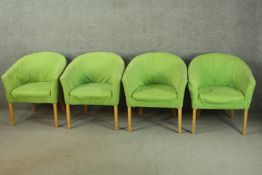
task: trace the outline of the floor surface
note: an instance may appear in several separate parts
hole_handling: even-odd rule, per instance
[[[86,114],[81,113],[82,108],[76,107],[72,109],[72,129],[66,129],[65,114],[59,111],[59,121],[60,127],[56,129],[53,126],[52,107],[40,107],[36,113],[32,113],[28,108],[21,110],[15,110],[16,127],[11,128],[7,111],[1,111],[0,144],[0,175],[61,175],[161,175],[187,175],[191,174],[198,175],[262,175],[262,117],[257,114],[250,114],[247,136],[241,136],[242,122],[242,111],[237,111],[233,119],[228,118],[222,111],[203,111],[197,122],[197,135],[191,135],[191,113],[187,112],[183,116],[183,134],[177,134],[177,118],[173,116],[169,110],[145,110],[142,117],[137,116],[137,110],[133,110],[133,133],[127,133],[127,119],[125,111],[120,111],[120,127],[118,131],[113,130],[113,109],[92,109]]]

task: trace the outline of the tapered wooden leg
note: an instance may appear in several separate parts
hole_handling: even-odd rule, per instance
[[[196,126],[196,109],[193,109],[193,113],[192,122],[192,134],[195,134]]]
[[[57,104],[55,103],[53,104],[54,118],[54,127],[57,128],[58,128],[58,117]]]
[[[178,108],[178,133],[181,134],[182,132],[182,108]]]
[[[14,115],[13,104],[12,103],[8,103],[9,110],[10,122],[12,127],[16,126],[15,125]]]
[[[37,110],[37,104],[33,103],[32,106],[32,112],[36,112]]]
[[[177,116],[176,109],[171,109],[172,113],[172,114],[175,118]]]
[[[114,106],[114,127],[116,131],[118,128],[118,106]]]
[[[86,105],[84,105],[84,113],[87,113],[88,111],[88,106]]]
[[[198,109],[196,114],[196,118],[199,118],[201,114],[201,109]]]
[[[132,118],[131,114],[132,116],[131,112],[131,108],[132,107],[128,106],[128,132],[131,132],[132,130],[132,121],[131,116]]]
[[[71,121],[70,112],[70,105],[68,104],[66,104],[66,109],[67,123],[67,128],[70,129],[71,128],[71,124],[70,119]]]
[[[138,115],[141,117],[143,114],[143,108],[141,107],[139,107]]]
[[[242,134],[245,136],[247,132],[247,127],[248,113],[248,109],[245,109],[244,112],[244,116],[243,127]]]

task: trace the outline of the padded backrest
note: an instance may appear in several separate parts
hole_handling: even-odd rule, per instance
[[[239,58],[235,56],[229,54],[221,53],[210,53],[206,54],[200,55],[191,61],[188,70],[189,79],[194,77],[198,79],[199,83],[199,86],[216,85],[220,85],[234,87],[234,79],[237,75],[241,69],[246,69],[247,65]]]
[[[130,73],[130,75],[134,75],[136,79],[140,79],[144,85],[155,84],[172,84],[174,78],[173,77],[177,76],[181,76],[181,73],[184,73],[183,70],[186,70],[186,68],[185,64],[180,57],[177,56],[173,54],[162,52],[149,52],[151,53],[147,53],[136,56],[130,63],[126,71],[129,72],[129,71],[134,73]]]
[[[66,64],[66,60],[64,56],[58,53],[52,52],[37,52],[25,56],[18,60],[17,65],[17,74],[21,74],[18,76],[21,76],[26,77],[28,82],[51,81],[56,73],[57,72],[64,68]]]
[[[87,53],[79,56],[73,60],[72,65],[77,72],[78,70],[78,74],[81,78],[82,83],[111,83],[112,78],[113,74],[117,71],[115,70],[118,69],[124,65],[124,63],[121,57],[120,56],[113,53],[107,52],[90,52],[92,53]]]

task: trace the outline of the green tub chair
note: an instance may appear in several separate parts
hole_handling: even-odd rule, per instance
[[[118,129],[118,106],[120,94],[120,85],[122,74],[124,70],[124,63],[121,57],[113,53],[105,52],[94,52],[90,53],[87,53],[79,56],[72,61],[66,69],[60,79],[64,93],[65,103],[66,103],[67,125],[68,128],[71,128],[70,120],[70,105],[84,105],[84,112],[87,112],[87,105],[103,105],[114,106],[114,125],[115,129]]]
[[[66,60],[64,56],[58,53],[52,52],[37,52],[25,56],[20,59],[5,72],[2,76],[2,80],[6,95],[8,103],[10,116],[11,125],[14,126],[15,124],[13,108],[13,103],[18,102],[22,102],[33,103],[33,107],[32,109],[35,113],[36,109],[36,104],[43,103],[49,103],[53,104],[54,116],[54,125],[57,129],[58,125],[57,107],[59,90],[59,77],[62,73],[66,65]]]
[[[223,109],[230,110],[232,114],[234,109],[244,109],[244,121],[242,134],[246,136],[248,109],[249,109],[253,93],[256,83],[251,71],[244,61],[237,57],[232,55],[221,53],[207,53],[209,54],[204,54],[197,57],[191,61],[188,69],[189,83],[189,89],[191,97],[193,111],[192,128],[192,134],[195,134],[195,130],[196,120],[197,116],[201,109]]]
[[[137,107],[141,108],[144,107],[167,108],[178,109],[178,133],[182,133],[182,111],[185,88],[187,83],[187,69],[185,64],[180,57],[169,53],[159,52],[152,52],[139,55],[134,58],[127,67],[122,79],[123,84],[125,93],[128,110],[128,131],[131,132],[132,131],[131,118],[131,107]]]

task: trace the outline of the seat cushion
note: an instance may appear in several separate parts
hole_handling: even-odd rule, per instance
[[[38,98],[45,97],[49,97],[51,94],[51,83],[49,82],[34,82],[36,83],[31,83],[25,84],[14,89],[11,93],[12,96],[16,98],[21,98],[19,97],[26,98],[30,98],[34,97]]]
[[[112,96],[112,85],[104,83],[86,83],[88,84],[83,84],[74,88],[70,93],[70,96],[80,99],[85,98],[108,98]]]
[[[206,103],[220,104],[227,103],[235,103],[242,102],[244,99],[244,97],[241,91],[234,88],[223,86],[204,86],[206,87],[199,88],[199,98],[201,102]]]
[[[152,85],[148,85],[140,87],[136,89],[132,96],[132,98],[138,101],[168,101],[172,100],[177,99],[177,94],[175,89],[173,86],[158,84],[154,84]]]

